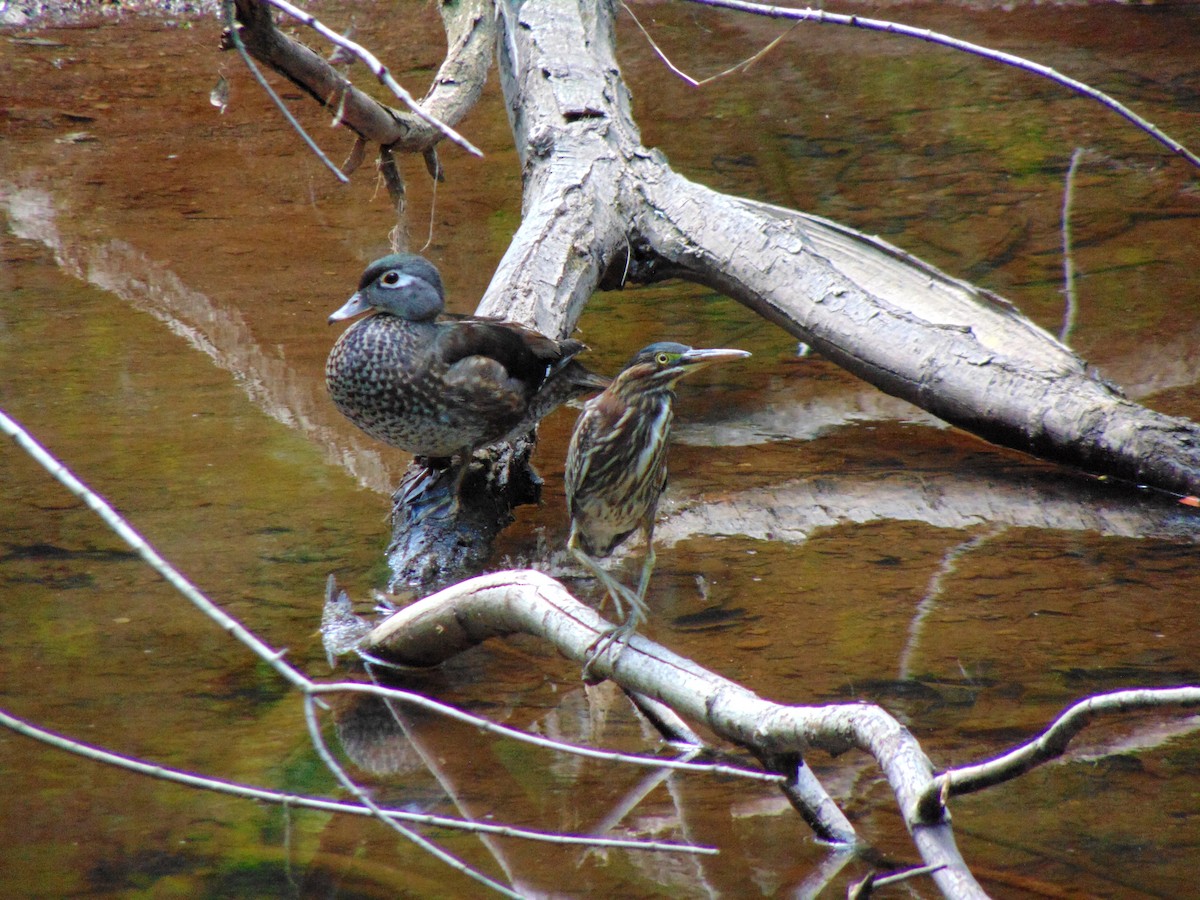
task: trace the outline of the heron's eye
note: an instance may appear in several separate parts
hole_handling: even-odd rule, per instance
[[[670,361],[671,358],[669,354],[665,352],[661,352],[656,355],[656,361],[658,365],[663,366],[667,365]]]
[[[387,287],[394,287],[398,285],[400,281],[400,274],[398,270],[389,270],[381,277],[380,282],[383,285]]]

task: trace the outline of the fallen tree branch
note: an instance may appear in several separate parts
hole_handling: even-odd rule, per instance
[[[321,149],[297,120],[279,96],[272,88],[253,61],[240,35],[234,19],[234,8],[232,0],[226,0],[223,4],[226,24],[226,34],[229,45],[235,49],[254,79],[273,102],[282,116],[316,156],[334,175],[342,183],[348,182],[348,175],[340,170]],[[221,107],[223,113],[226,105],[222,100]],[[356,149],[361,145],[356,143]]]
[[[622,688],[657,699],[689,719],[765,759],[799,755],[818,748],[835,756],[853,748],[865,751],[876,759],[895,795],[904,820],[926,865],[943,867],[933,875],[941,890],[950,897],[985,897],[963,861],[944,811],[922,809],[917,805],[932,780],[932,767],[910,732],[881,708],[868,704],[846,704],[815,707],[774,704],[636,634],[615,660],[607,653],[592,662],[592,673],[615,680]],[[410,666],[434,666],[492,637],[528,632],[549,641],[565,656],[583,663],[598,638],[613,627],[589,607],[579,602],[557,581],[537,571],[511,571],[477,577],[420,600],[388,617],[365,636],[360,647],[367,652]]]
[[[524,174],[523,218],[477,311],[484,315],[502,315],[557,337],[569,334],[593,291],[679,278],[707,285],[739,301],[868,382],[986,440],[1068,466],[1180,495],[1200,494],[1200,425],[1139,406],[1090,372],[1083,360],[1000,297],[948,275],[887,243],[822,218],[713,191],[675,173],[661,153],[643,146],[614,53],[614,2],[602,4],[598,16],[574,3],[529,0],[500,17],[499,58],[501,77]],[[490,542],[491,535],[444,519],[442,531],[406,542],[401,524],[394,531],[393,584],[414,583],[431,570],[447,581],[440,550]]]
[[[977,791],[1012,779],[1064,754],[1070,741],[1092,722],[1101,716],[1132,711],[1171,706],[1185,708],[1200,707],[1200,686],[1182,686],[1171,688],[1150,688],[1125,690],[1089,697],[1072,705],[1050,724],[1046,730],[1036,738],[984,763],[960,767],[943,772],[924,788],[920,801],[921,807],[937,810],[948,797]]]
[[[490,5],[486,0],[468,0],[462,3],[439,4],[447,30],[448,52],[428,94],[419,102],[391,76],[389,70],[372,54],[285,0],[236,0],[238,34],[250,54],[301,88],[322,106],[336,110],[336,123],[345,125],[365,140],[400,151],[424,153],[446,137],[477,157],[483,153],[453,128],[478,100],[490,62],[494,28]],[[348,54],[362,61],[377,79],[408,106],[410,113],[391,109],[353,86],[331,63],[277,29],[269,12],[273,5],[307,25]],[[221,47],[233,46],[230,34],[226,34]]]
[[[756,62],[764,57],[784,40],[801,22],[796,22],[751,56],[718,73],[702,79],[694,78],[676,66],[653,38],[626,2],[620,0],[621,7],[631,18],[654,52],[671,71],[693,87],[701,87],[735,73],[747,71]]]
[[[612,679],[627,691],[647,695],[767,761],[818,749],[837,755],[854,747],[874,756],[895,794],[903,817],[927,865],[918,872],[932,875],[947,896],[972,896],[977,887],[955,847],[947,813],[948,798],[1008,781],[1064,753],[1071,739],[1100,715],[1167,706],[1200,707],[1200,686],[1119,691],[1082,700],[1060,715],[1040,737],[988,762],[946,771],[934,777],[915,739],[885,711],[873,705],[785,706],[767,701],[636,634],[614,661],[608,653],[592,662],[592,673]],[[557,581],[535,571],[511,571],[478,577],[432,595],[388,617],[364,635],[360,648],[410,666],[434,666],[490,638],[525,632],[546,639],[567,657],[583,663],[598,638],[613,626],[574,598]],[[796,806],[810,819],[815,798],[829,798],[819,787]],[[813,816],[818,833],[833,827],[824,813]]]
[[[524,176],[523,218],[477,311],[518,321],[553,337],[567,337],[594,291],[679,278],[712,287],[741,302],[866,381],[988,441],[1071,467],[1180,496],[1200,494],[1200,425],[1139,406],[1091,372],[1083,360],[1000,297],[941,272],[888,243],[818,217],[717,192],[676,174],[661,153],[643,146],[615,54],[616,0],[593,4],[527,0],[518,7],[499,3],[494,21],[501,80]],[[517,467],[502,464],[466,494],[491,498],[475,507],[463,504],[472,521],[423,517],[420,503],[436,505],[437,498],[406,491],[397,502],[389,558],[394,584],[446,584],[483,565],[495,535],[509,520],[511,505],[536,497],[536,490],[511,488],[535,480],[520,476],[525,448],[516,454]]]

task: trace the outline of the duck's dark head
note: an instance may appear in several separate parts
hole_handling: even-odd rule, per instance
[[[435,266],[423,257],[413,254],[391,254],[370,264],[363,273],[357,290],[346,303],[329,317],[329,323],[346,319],[372,309],[411,321],[429,321],[444,310],[444,292],[441,278]]]

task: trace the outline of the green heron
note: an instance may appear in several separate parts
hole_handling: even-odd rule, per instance
[[[590,390],[599,390],[608,384],[572,358],[585,347],[577,340],[557,341],[516,323],[495,319],[444,314],[444,289],[435,265],[415,254],[393,254],[372,262],[362,274],[356,293],[328,319],[332,323],[372,310],[373,314],[349,327],[334,344],[326,363],[326,383],[334,404],[351,422],[378,440],[411,453],[430,465],[460,455],[460,468],[452,499],[457,499],[457,492],[475,449],[523,434],[561,403]]]
[[[667,480],[666,453],[672,419],[675,385],[682,377],[713,362],[748,357],[749,352],[733,349],[694,349],[678,343],[660,342],[641,349],[602,394],[586,402],[570,441],[565,468],[566,496],[571,522],[568,550],[601,580],[623,622],[590,657],[594,660],[605,646],[631,632],[647,619],[645,595],[655,560],[653,533],[658,502]],[[636,593],[619,583],[598,564],[596,557],[606,557],[639,527],[645,539],[643,565]]]

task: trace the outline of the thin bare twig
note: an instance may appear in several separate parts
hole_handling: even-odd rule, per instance
[[[794,30],[799,26],[800,22],[795,23],[758,51],[749,57],[721,72],[698,81],[676,66],[656,42],[629,6],[622,0],[621,6],[629,15],[648,42],[655,53],[672,72],[694,87],[699,87],[740,71],[745,71],[779,44]]]
[[[505,896],[519,900],[523,896],[469,866],[433,842],[387,815],[349,775],[329,750],[322,734],[316,712],[316,699],[310,694],[305,694],[304,705],[305,718],[313,745],[326,767],[344,787],[354,795],[364,807],[370,810],[375,817],[401,835],[454,870]]]
[[[338,682],[326,684],[310,683],[309,688],[313,694],[336,693],[360,693],[419,707],[496,735],[558,752],[611,762],[688,772],[730,776],[770,783],[779,783],[785,781],[783,776],[773,773],[753,770],[716,763],[693,763],[675,760],[625,754],[592,748],[547,738],[510,728],[439,702],[423,695],[381,685],[355,682]]]
[[[47,731],[0,709],[0,724],[22,735],[94,761],[196,788],[266,802],[280,804],[287,808],[300,808],[362,816],[374,814],[370,809],[356,804],[264,789],[249,785],[196,775],[109,751]],[[550,833],[510,826],[383,808],[384,816],[410,823],[564,845],[599,846],[633,850],[655,850],[712,855],[718,853],[714,848],[669,842],[643,841]]]
[[[233,0],[225,0],[223,7],[227,30],[232,44],[242,60],[258,84],[268,95],[284,117],[310,149],[333,173],[337,179],[343,183],[348,183],[349,179],[320,148],[295,118],[282,100],[272,88],[250,56],[241,38],[236,21]]]
[[[281,677],[303,691],[312,684],[304,675],[282,660],[286,651],[276,651],[211,601],[166,560],[101,497],[76,478],[63,464],[47,451],[16,422],[0,409],[0,431],[8,435],[56,479],[97,514],[101,520],[130,546],[142,560],[186,598],[259,657],[268,663]]]
[[[615,803],[590,827],[592,832],[598,834],[606,833],[614,828],[652,793],[672,776],[670,772],[650,772],[625,792],[623,796],[615,799]],[[702,752],[702,748],[696,747],[681,752],[681,762],[690,759]]]
[[[1071,213],[1074,196],[1074,182],[1078,166],[1085,152],[1084,148],[1078,146],[1073,152],[1065,178],[1061,216],[1064,293],[1065,301],[1063,319],[1059,335],[1060,341],[1067,344],[1077,316],[1077,300],[1075,286],[1075,272],[1072,241]]]
[[[1099,102],[1127,120],[1194,166],[1200,169],[1200,157],[1123,104],[1101,91],[1049,67],[1018,56],[979,45],[926,29],[917,28],[890,21],[809,9],[794,9],[738,0],[687,0],[693,3],[710,7],[728,9],[766,17],[848,26],[894,34],[948,47],[1023,70],[1046,78]]]
[[[468,152],[481,158],[484,153],[453,128],[425,111],[410,93],[393,78],[389,71],[376,56],[359,44],[334,31],[310,14],[285,0],[263,0],[271,5],[316,31],[332,43],[359,59],[379,81],[408,106],[414,114]]]
[[[986,762],[949,770],[938,775],[926,786],[919,801],[923,810],[940,808],[949,796],[974,792],[1012,779],[1064,753],[1070,741],[1096,718],[1102,715],[1167,706],[1200,707],[1200,686],[1122,690],[1089,697],[1070,706],[1051,723],[1040,736]]]
[[[888,874],[881,876],[873,872],[861,881],[849,887],[847,893],[848,900],[867,900],[876,888],[897,884],[914,878],[932,874],[944,867],[940,865],[931,865]]]
[[[424,738],[410,717],[405,715],[394,701],[384,699],[383,704],[393,725],[397,728],[410,749],[419,759],[427,772],[437,783],[446,797],[464,819],[473,820],[477,817],[471,811],[470,792],[463,792],[459,790],[444,758],[439,753],[430,751]],[[514,868],[503,846],[488,836],[480,835],[480,842],[509,881],[515,884]],[[375,682],[376,672],[368,665],[368,673]]]
[[[436,214],[436,205],[439,179],[435,176],[432,180],[432,187],[430,201],[430,206],[427,239],[418,252],[423,253],[431,244],[433,239]]]

